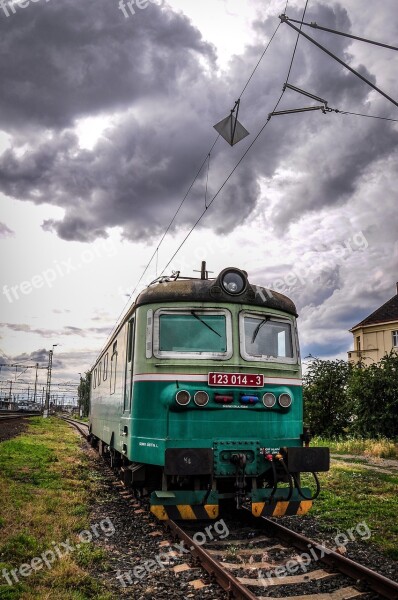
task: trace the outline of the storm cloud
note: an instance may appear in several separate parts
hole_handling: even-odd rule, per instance
[[[272,288],[273,283],[298,269],[307,274],[285,290],[297,302],[305,345],[320,353],[339,352],[347,345],[347,329],[389,298],[396,277],[398,216],[396,208],[396,175],[398,131],[396,123],[334,112],[316,112],[268,117],[281,94],[287,75],[297,34],[283,23],[241,99],[239,118],[251,135],[232,148],[219,138],[207,162],[206,157],[217,136],[212,126],[228,115],[279,22],[277,15],[260,18],[264,4],[253,0],[251,43],[221,71],[215,46],[204,40],[200,31],[187,18],[166,4],[153,3],[127,20],[114,0],[56,0],[33,3],[10,17],[0,14],[0,49],[7,58],[1,65],[0,129],[7,134],[7,145],[0,157],[0,191],[9,199],[62,209],[42,219],[43,238],[88,243],[110,236],[116,228],[125,242],[153,244],[161,236],[203,162],[201,171],[169,234],[176,237],[191,227],[233,171],[229,180],[200,223],[203,232],[223,236],[237,232],[234,246],[251,250],[251,278]],[[325,99],[333,110],[397,118],[397,108],[306,40],[300,39],[288,82]],[[347,4],[312,0],[305,20],[391,43],[398,35],[398,21],[389,18],[394,3],[381,2],[378,15],[354,0]],[[306,32],[394,97],[396,57],[383,50],[363,46],[344,38],[307,28]],[[14,331],[49,336],[84,337],[101,335],[107,328],[76,327],[71,321],[58,328],[17,325]],[[78,125],[87,117],[102,117],[107,124],[92,147],[83,146]],[[319,103],[287,89],[277,110],[309,106]],[[340,258],[333,254],[333,246],[351,241],[354,250]],[[301,19],[302,6],[291,1],[288,16]],[[11,236],[13,223],[0,224],[0,237]],[[367,247],[354,247],[353,237],[363,234]],[[234,172],[236,166],[265,124],[265,129]],[[133,256],[144,267],[144,257]]]
[[[120,226],[127,240],[151,239],[162,232],[185,193],[215,136],[211,126],[227,113],[241,83],[275,27],[275,18],[254,25],[258,39],[242,56],[232,59],[228,73],[215,74],[215,53],[186,18],[154,5],[139,14],[139,22],[125,22],[116,6],[108,1],[81,3],[71,0],[36,7],[18,14],[9,22],[2,21],[4,51],[13,56],[12,66],[3,63],[1,76],[9,82],[0,107],[5,127],[16,131],[15,144],[0,157],[0,188],[7,196],[63,207],[66,215],[60,220],[47,220],[42,225],[66,240],[90,241],[106,236],[110,228]],[[212,208],[215,217],[203,224],[226,234],[250,216],[260,198],[259,180],[264,177],[272,178],[278,169],[294,169],[299,176],[285,182],[281,202],[272,213],[272,224],[281,229],[307,212],[347,202],[355,191],[359,177],[376,161],[391,156],[397,146],[397,132],[389,124],[361,123],[343,115],[318,113],[296,117],[273,117],[267,128]],[[283,25],[242,103],[241,118],[253,135],[232,150],[221,139],[212,153],[208,195],[211,199],[264,122],[283,85],[295,34]],[[305,40],[300,41],[290,81],[327,99],[330,106],[347,111],[365,103],[370,107],[369,88]],[[92,150],[81,149],[72,125],[81,116],[100,112],[120,114]],[[175,226],[190,226],[204,209],[205,167]],[[350,31],[351,25],[347,12],[339,5],[330,7],[318,2],[309,17],[330,26]],[[347,38],[335,37],[327,46],[348,62],[352,59]],[[308,99],[288,90],[279,108],[308,105]],[[18,35],[22,35],[31,50],[26,65],[26,51],[19,46]],[[375,76],[362,65],[358,69],[373,81]],[[22,142],[28,147],[21,152]]]

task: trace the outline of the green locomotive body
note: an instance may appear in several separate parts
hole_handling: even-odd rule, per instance
[[[225,270],[216,278],[161,280],[141,293],[94,366],[92,378],[90,429],[92,442],[110,454],[113,465],[120,469],[126,482],[141,492],[151,494],[151,511],[161,519],[174,518],[190,519],[218,517],[220,500],[234,498],[238,506],[250,501],[254,515],[305,514],[312,504],[311,492],[300,488],[300,471],[328,470],[328,449],[302,447],[308,440],[303,429],[301,373],[295,306],[286,296],[249,283],[245,272],[232,268]]]

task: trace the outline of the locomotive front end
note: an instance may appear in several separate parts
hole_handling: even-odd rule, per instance
[[[145,314],[146,379],[147,389],[136,401],[137,405],[149,392],[148,382],[153,383],[150,395],[158,398],[157,424],[146,421],[147,433],[143,437],[144,423],[136,422],[133,453],[139,461],[163,460],[162,486],[151,493],[151,510],[160,519],[192,519],[217,518],[221,501],[234,500],[238,508],[250,503],[253,515],[306,514],[320,490],[316,472],[329,469],[329,454],[327,448],[309,448],[309,434],[303,428],[301,370],[294,304],[283,295],[249,283],[245,272],[235,268],[225,269],[214,281],[205,279],[171,283],[160,283],[138,300],[139,310]],[[304,472],[313,473],[315,491],[302,487],[300,476]],[[153,440],[151,459],[148,453],[150,436]]]

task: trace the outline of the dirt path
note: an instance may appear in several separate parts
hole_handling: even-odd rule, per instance
[[[362,455],[352,455],[346,454],[342,455],[338,454],[331,454],[332,462],[345,462],[351,464],[355,463],[365,469],[376,470],[379,472],[392,475],[398,475],[398,460],[380,458]]]
[[[28,419],[17,419],[9,421],[0,421],[0,442],[10,439],[17,436],[21,433],[26,430],[28,423]]]

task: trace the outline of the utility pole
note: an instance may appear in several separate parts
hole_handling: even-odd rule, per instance
[[[58,345],[59,344],[54,344],[52,349],[49,352],[49,357],[47,378],[46,395],[45,405],[43,413],[43,418],[47,418],[49,414],[50,395],[51,387],[51,383],[52,363],[53,357],[54,347]]]
[[[80,377],[80,385],[78,389],[78,401],[79,413],[79,417],[81,418],[83,414],[82,395],[83,391],[82,386],[82,373],[78,373]]]
[[[34,391],[33,402],[36,403],[37,390],[38,372],[38,368],[39,364],[37,362],[36,365],[36,371],[35,380]]]

